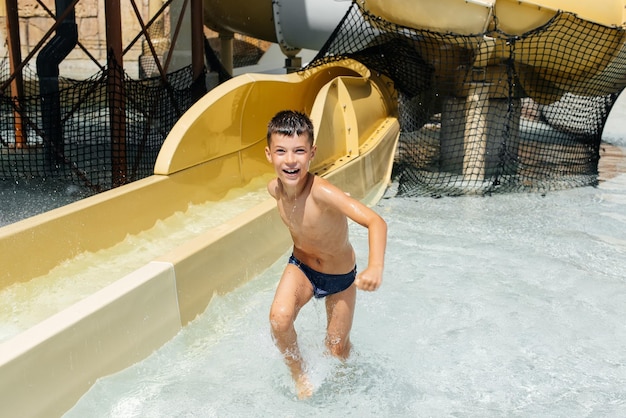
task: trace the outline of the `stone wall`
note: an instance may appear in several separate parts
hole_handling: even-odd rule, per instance
[[[76,19],[80,44],[102,65],[106,65],[106,26],[103,0],[79,0],[76,6]],[[19,0],[20,35],[22,60],[26,58],[44,36],[54,22],[44,8],[35,0]],[[80,47],[76,46],[59,68],[61,75],[69,78],[80,79],[88,77],[98,72],[99,68]],[[121,0],[121,8],[123,49],[142,31],[130,1]],[[138,63],[142,48],[142,42],[138,41],[124,56],[124,69],[132,77],[136,77],[138,73]],[[0,0],[0,60],[8,59],[7,41],[6,8],[5,0]],[[147,23],[150,17],[149,12],[149,3],[155,0],[136,0],[137,6],[141,12],[143,21]],[[42,0],[43,4],[55,13],[55,0]],[[35,72],[35,57],[28,63]]]

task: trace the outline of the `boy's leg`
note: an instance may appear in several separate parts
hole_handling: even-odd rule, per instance
[[[350,353],[351,345],[349,335],[352,325],[356,299],[356,287],[353,283],[349,288],[339,293],[327,296],[326,301],[327,318],[328,322],[327,327],[326,345],[332,355],[343,360],[347,359]]]
[[[299,397],[311,396],[311,389],[304,372],[304,363],[299,350],[294,323],[300,310],[311,298],[313,294],[312,286],[300,269],[294,265],[288,264],[285,269],[278,285],[270,311],[270,322],[272,334],[275,343],[283,355],[286,362],[296,383]]]

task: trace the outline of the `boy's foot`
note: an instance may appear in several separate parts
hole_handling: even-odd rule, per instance
[[[307,374],[300,374],[295,380],[297,398],[301,400],[306,399],[311,397],[313,393],[313,387],[309,380]]]

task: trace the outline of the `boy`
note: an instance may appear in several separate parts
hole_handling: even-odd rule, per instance
[[[372,210],[325,180],[307,172],[316,151],[312,122],[304,113],[293,111],[281,111],[268,123],[266,157],[274,167],[277,177],[269,182],[268,191],[276,199],[280,216],[290,231],[293,241],[293,252],[279,282],[270,311],[270,320],[272,335],[288,366],[295,382],[297,395],[300,399],[312,396],[312,387],[308,379],[298,346],[294,323],[299,311],[313,296],[320,298],[325,297],[327,317],[327,332],[325,343],[330,353],[343,361],[349,356],[351,345],[349,338],[354,312],[357,288],[368,291],[375,291],[381,285],[386,244],[387,225],[384,220]],[[369,255],[367,269],[356,275],[355,255],[348,236],[348,217],[368,229]]]

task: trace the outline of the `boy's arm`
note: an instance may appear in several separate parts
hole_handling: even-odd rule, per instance
[[[369,246],[368,265],[366,269],[357,275],[356,284],[359,289],[371,291],[376,290],[381,285],[387,239],[387,225],[383,218],[370,208],[348,195],[338,188],[325,180],[320,183],[320,197],[329,205],[333,207],[355,222],[368,229],[368,242]]]
[[[367,210],[371,211],[373,215],[366,225],[362,224],[368,228],[368,242],[369,246],[368,265],[367,269],[358,276],[356,282],[358,288],[362,290],[374,291],[378,289],[382,282],[382,277],[384,265],[384,257],[386,248],[387,236],[387,224],[382,218],[372,210],[363,205]]]

